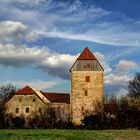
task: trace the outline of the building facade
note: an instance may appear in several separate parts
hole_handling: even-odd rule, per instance
[[[6,114],[10,114],[14,117],[18,117],[22,116],[25,118],[31,118],[35,116],[33,115],[40,115],[44,114],[45,115],[49,115],[49,111],[52,110],[55,112],[55,115],[58,120],[62,120],[65,122],[69,121],[70,111],[69,113],[70,107],[70,95],[66,93],[48,93],[36,90],[34,91],[31,87],[27,86],[16,92],[16,94],[6,102]],[[57,115],[58,113],[59,115],[59,116]]]
[[[59,112],[58,117],[59,119],[61,114],[63,120],[66,121],[70,118],[71,118],[72,123],[76,125],[80,125],[84,115],[84,113],[93,113],[97,111],[97,109],[102,108],[103,96],[103,90],[104,86],[103,81],[103,69],[102,67],[96,58],[88,48],[86,47],[77,59],[73,65],[70,71],[71,77],[71,90],[70,94],[64,93],[48,93],[36,90],[33,90],[31,87],[27,86],[20,90],[16,92],[16,94],[10,99],[6,102],[7,110],[7,114],[8,114],[12,113],[14,116],[18,116],[23,115],[25,118],[35,113],[43,113],[51,108],[52,108],[58,111],[59,109]]]
[[[71,71],[71,119],[74,124],[79,125],[81,124],[81,120],[82,120],[85,113],[91,113],[95,112],[100,109],[102,109],[103,95],[103,87],[104,89],[103,82],[103,71],[104,71],[102,67],[96,58],[88,48],[85,48],[81,54],[77,59],[72,67],[70,71]]]

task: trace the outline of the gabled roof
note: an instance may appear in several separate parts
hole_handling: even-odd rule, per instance
[[[87,46],[82,52],[78,58],[76,59],[79,60],[96,60],[96,58],[93,54],[89,49]]]
[[[8,102],[13,96],[18,95],[31,95],[35,94],[45,103],[52,103],[50,102],[55,103],[65,103],[70,104],[70,95],[67,93],[52,93],[48,92],[50,93],[46,92],[48,93],[41,91],[37,91],[39,90],[34,91],[31,87],[27,86],[19,90],[14,94],[16,95],[14,95],[10,98],[9,99],[4,101],[4,103]]]
[[[16,92],[16,95],[27,94],[35,94],[35,92],[31,87],[27,86],[21,89]]]
[[[70,94],[66,93],[47,93],[49,92],[45,93],[47,92],[42,92],[45,97],[51,102],[61,103],[65,103],[70,104]]]

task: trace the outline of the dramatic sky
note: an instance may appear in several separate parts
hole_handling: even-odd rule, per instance
[[[132,78],[135,73],[140,71],[140,0],[0,0],[0,84],[12,83],[18,87],[22,87],[26,85],[30,85],[34,88],[43,89],[47,91],[68,92],[70,91],[69,70],[79,54],[86,46],[88,46],[103,66],[105,70],[104,82],[105,84],[105,91],[109,92],[113,91],[119,94],[126,94],[126,86],[128,81]]]

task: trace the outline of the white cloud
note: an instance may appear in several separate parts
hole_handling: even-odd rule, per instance
[[[41,35],[46,37],[59,38],[75,40],[89,41],[97,43],[110,45],[119,46],[121,45],[126,46],[140,46],[140,41],[138,37],[139,35],[140,37],[140,33],[132,33],[130,32],[121,34],[121,29],[117,36],[117,37],[114,35],[111,36],[112,33],[107,29],[103,29],[106,31],[104,32],[92,31],[88,31],[80,33],[76,33],[73,31],[61,31],[58,29],[59,30],[54,29],[56,30],[49,31],[39,30],[35,30],[38,35]],[[115,29],[114,27],[110,27],[110,28],[114,28],[112,31],[114,33],[118,31],[118,29]],[[127,36],[125,35],[127,34]]]
[[[7,1],[2,0],[0,5],[1,13],[15,20],[22,21],[28,24],[32,30],[37,31],[38,34],[47,37],[59,37],[65,39],[72,39],[77,40],[90,41],[98,43],[112,45],[135,46],[140,46],[140,41],[139,37],[140,33],[137,29],[137,32],[133,32],[133,28],[139,28],[139,24],[136,24],[136,22],[122,14],[108,11],[100,7],[93,5],[87,5],[82,3],[82,1],[66,2],[59,2],[51,0],[47,1],[43,0],[24,0],[26,1],[18,0],[12,0],[14,1],[6,0]],[[119,18],[119,23],[118,20],[107,21],[106,19],[111,19],[116,17]],[[24,4],[24,8],[18,4]],[[131,24],[128,23],[131,21]]]
[[[27,28],[28,27],[23,24],[19,22],[11,21],[3,21],[1,22],[0,23],[0,30],[1,28],[0,33],[0,41],[3,42],[7,42],[15,40],[19,40],[19,39],[24,37],[24,34]]]
[[[58,76],[65,79],[69,79],[70,78],[69,75],[69,71],[70,69],[77,57],[77,55],[64,54],[60,54],[56,53],[51,56],[50,57],[46,57],[39,66],[39,67],[45,71],[46,71],[54,76]]]
[[[27,81],[29,82],[25,81],[6,81],[1,84],[4,85],[2,84],[7,84],[11,83],[16,86],[22,88],[20,87],[24,87],[28,85],[29,86],[36,90],[37,89],[41,90],[46,89],[52,88],[58,84],[56,81],[44,81],[37,79],[32,80],[34,81]]]
[[[103,54],[99,52],[95,52],[94,54],[98,60],[101,64],[104,69],[105,76],[106,75],[107,75],[111,73],[112,69],[109,65],[107,57]]]
[[[14,3],[26,4],[37,5],[43,2],[45,2],[45,0],[11,0],[13,1],[9,0],[1,0],[0,3],[11,3],[9,4]]]
[[[33,41],[37,40],[38,36],[37,33],[33,32],[30,32],[26,37],[27,40],[29,41]]]
[[[136,68],[137,66],[137,65],[134,61],[126,60],[120,60],[116,66],[116,70],[114,70],[114,73],[111,73],[105,76],[105,84],[113,86],[119,86],[123,87],[127,85],[129,80],[133,79],[132,78],[132,74],[130,74],[130,71]]]
[[[0,64],[6,66],[10,66],[19,67],[28,65],[32,65],[35,67],[41,68],[44,71],[54,76],[57,76],[65,79],[69,79],[69,70],[79,55],[79,52],[77,55],[63,54],[57,53],[53,51],[46,47],[36,47],[30,48],[24,45],[18,46],[11,44],[1,44],[0,42]],[[99,52],[95,52],[95,55],[105,70],[105,75],[109,74],[111,71],[111,69],[107,61],[107,57]]]
[[[117,66],[117,69],[118,73],[122,74],[126,74],[132,69],[136,68],[137,64],[133,61],[127,60],[123,60],[119,61],[119,62]]]
[[[11,35],[12,34],[16,34],[16,32],[22,32],[26,30],[27,28],[25,25],[19,22],[11,21],[4,21],[0,22],[0,29],[1,27],[0,34],[1,38],[2,36],[6,36],[10,34]]]
[[[10,42],[8,43],[13,43],[17,44],[16,43],[26,39],[28,41],[32,41],[36,39],[37,39],[37,34],[34,32],[27,31],[29,30],[26,24],[25,26],[23,23],[15,21],[12,21],[8,20],[10,21],[1,21],[0,24],[0,41],[1,43],[5,43]]]
[[[51,74],[55,76],[58,76],[62,78],[69,78],[69,70],[72,65],[76,59],[77,57],[77,55],[64,54],[60,54],[55,52],[51,50],[46,47],[36,47],[30,48],[26,46],[16,46],[12,44],[1,44],[0,42],[0,64],[6,66],[10,66],[19,67],[29,65],[33,65],[36,67],[40,68],[44,71],[49,72],[47,73]]]
[[[0,33],[0,36],[7,39],[13,39],[14,41],[11,43],[10,44],[7,40],[3,42],[3,40],[0,44],[0,64],[6,66],[10,66],[19,67],[28,65],[32,65],[35,67],[41,68],[44,71],[54,76],[57,76],[65,79],[69,79],[69,70],[78,56],[80,54],[75,55],[65,54],[60,54],[51,50],[46,47],[33,47],[31,48],[26,45],[23,45],[19,43],[19,45],[15,45],[18,43],[15,41],[16,36],[23,35],[21,36],[28,38],[28,40],[34,40],[32,39],[36,38],[36,34],[33,32],[28,32],[26,35],[26,36],[23,34],[26,32],[27,28],[27,26],[26,26],[20,22],[8,21],[4,21],[3,23],[2,21],[0,25],[2,29],[3,28]],[[103,66],[105,70],[106,75],[107,74],[111,72],[111,68],[109,66],[106,61],[106,57],[102,54],[98,52],[95,53],[95,54]]]
[[[105,77],[105,84],[111,85],[114,86],[122,86],[126,85],[129,80],[131,79],[129,75],[124,75],[114,74],[110,74],[106,76]]]

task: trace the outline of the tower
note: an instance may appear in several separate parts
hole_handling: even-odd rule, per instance
[[[97,111],[100,104],[102,107],[103,95],[103,90],[104,86],[103,81],[103,71],[104,71],[100,63],[89,49],[90,48],[86,47],[77,59],[70,70],[71,74],[71,115],[72,123],[74,123],[76,125],[80,125],[83,118],[83,114],[86,112],[93,113]]]

